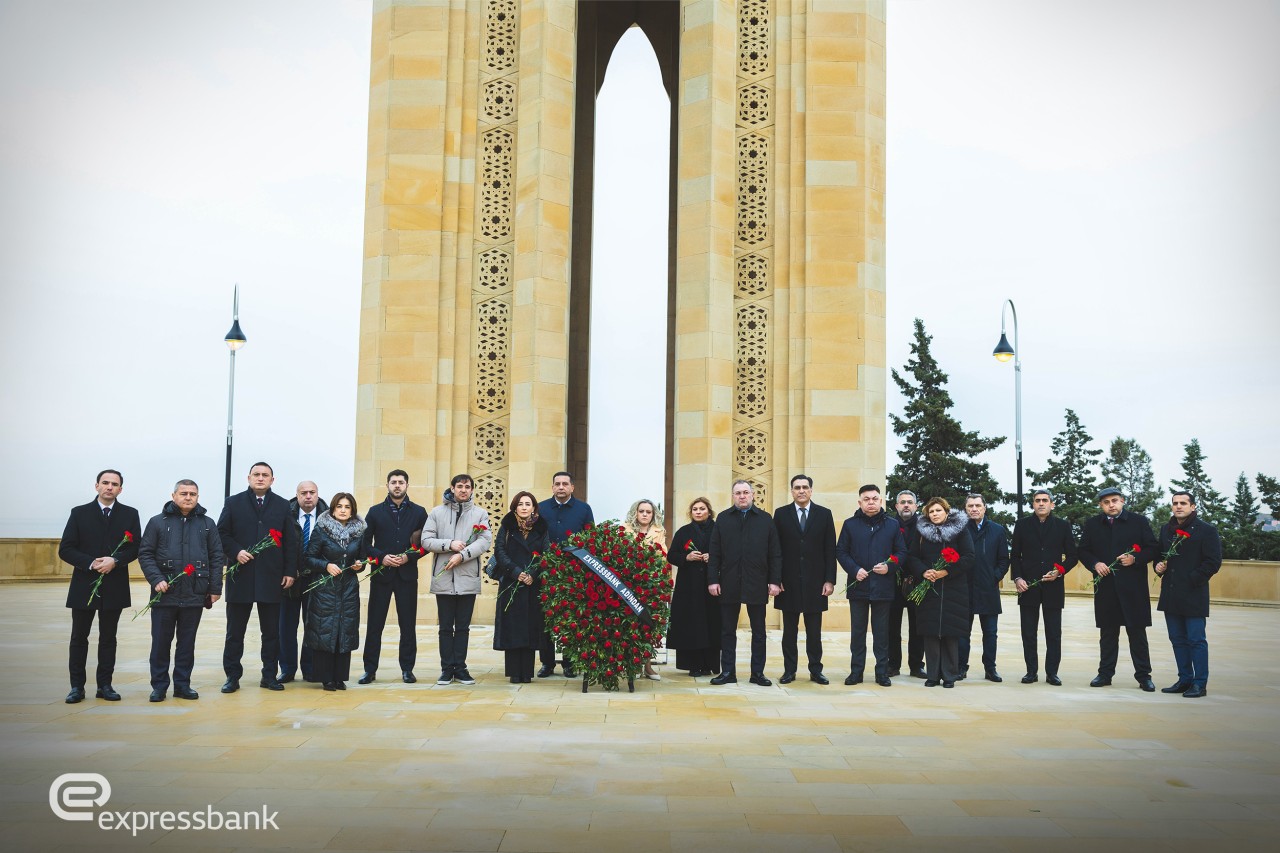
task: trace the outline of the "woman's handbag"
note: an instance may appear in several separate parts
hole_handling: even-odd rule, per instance
[[[498,566],[496,552],[490,554],[489,558],[484,567],[484,572],[487,577],[492,580],[497,581],[501,578],[501,572]]]

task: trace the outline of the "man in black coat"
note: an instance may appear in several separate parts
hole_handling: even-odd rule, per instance
[[[299,650],[298,637],[299,624],[304,624],[310,596],[306,591],[306,584],[297,582],[285,590],[281,608],[280,623],[280,673],[278,680],[282,683],[292,682],[300,669],[305,682],[312,681],[311,649],[304,644]],[[298,529],[300,560],[304,559],[305,552],[316,523],[322,513],[328,511],[328,504],[319,496],[318,487],[313,481],[303,481],[298,484],[295,497],[289,501],[289,511]],[[303,566],[299,564],[299,578],[303,573]]]
[[[539,516],[547,521],[550,541],[553,545],[563,541],[570,535],[580,531],[589,525],[594,525],[593,511],[589,504],[574,497],[575,486],[572,474],[566,471],[558,471],[553,475],[552,496],[540,502],[538,506]],[[547,630],[538,651],[540,667],[536,674],[538,678],[549,678],[554,672],[556,663],[554,639],[551,632]],[[563,657],[561,661],[564,676],[570,680],[576,677],[573,662]]]
[[[1094,594],[1095,623],[1100,630],[1100,662],[1097,676],[1091,682],[1092,687],[1110,686],[1117,666],[1120,628],[1125,626],[1136,679],[1143,691],[1154,692],[1146,628],[1151,625],[1150,593],[1147,566],[1154,562],[1158,543],[1146,517],[1124,510],[1124,497],[1118,488],[1105,488],[1096,496],[1102,512],[1086,521],[1083,527],[1079,549],[1080,562],[1097,578]]]
[[[765,611],[769,597],[777,596],[781,591],[782,572],[780,544],[774,522],[768,514],[753,505],[754,491],[750,483],[739,479],[732,486],[733,505],[717,517],[712,533],[707,574],[709,594],[720,598],[722,621],[721,646],[722,672],[710,681],[715,685],[736,682],[736,631],[742,604],[746,606],[751,628],[751,683],[768,687],[773,683],[764,674],[766,651]]]
[[[365,519],[367,526],[365,535],[371,557],[377,558],[381,566],[370,579],[363,675],[357,680],[360,685],[375,681],[380,659],[382,636],[391,602],[394,596],[400,637],[398,658],[403,683],[417,682],[413,671],[416,661],[416,619],[418,595],[418,560],[421,554],[410,551],[411,546],[417,546],[427,518],[427,510],[409,499],[407,493],[409,477],[403,469],[394,469],[387,476],[387,497],[382,503],[370,508]]]
[[[244,636],[251,613],[256,603],[261,636],[261,687],[277,691],[285,689],[276,676],[280,653],[279,629],[281,604],[285,592],[296,580],[300,555],[297,527],[286,500],[271,490],[274,478],[271,466],[264,462],[257,462],[249,469],[247,490],[227,498],[217,524],[225,557],[230,563],[225,582],[227,621],[223,663],[227,679],[221,689],[224,694],[238,691],[243,671]],[[250,553],[262,540],[279,536],[279,544]]]
[[[809,680],[825,685],[830,683],[822,671],[822,613],[828,609],[828,599],[834,590],[836,572],[834,519],[830,510],[812,502],[812,478],[799,473],[791,479],[791,491],[795,502],[776,508],[773,517],[781,552],[782,578],[781,591],[774,599],[774,607],[781,612],[783,625],[782,646],[784,669],[780,682],[785,685],[794,681],[798,663],[798,624],[802,613],[804,617]]]
[[[868,483],[859,489],[859,509],[843,523],[836,547],[836,559],[845,570],[848,581],[846,592],[851,614],[850,673],[843,682],[849,687],[862,682],[866,663],[866,635],[869,620],[872,630],[875,680],[879,686],[892,687],[889,658],[889,624],[899,569],[905,573],[906,545],[899,521],[882,509],[880,487]]]
[[[70,705],[85,699],[86,670],[90,631],[96,612],[99,626],[95,697],[117,702],[121,697],[112,686],[116,655],[116,633],[121,610],[131,604],[128,573],[129,563],[137,558],[141,532],[138,511],[116,501],[124,480],[118,471],[108,469],[99,473],[95,481],[96,499],[72,509],[61,539],[58,557],[73,567],[66,603],[72,611],[72,628],[69,646],[70,691],[65,700]],[[99,579],[102,583],[95,593],[92,588]]]
[[[965,510],[969,518],[967,528],[975,548],[975,562],[969,574],[969,595],[971,615],[970,632],[960,639],[959,648],[960,678],[964,679],[967,675],[971,643],[972,621],[975,617],[981,625],[983,646],[982,661],[986,680],[1001,682],[996,666],[998,617],[1002,610],[1000,591],[1000,584],[1009,567],[1008,531],[997,522],[985,519],[986,505],[983,495],[971,494],[966,497]]]
[[[1161,528],[1159,539],[1160,556],[1154,568],[1161,581],[1158,609],[1165,614],[1166,625],[1178,667],[1178,681],[1173,685],[1162,689],[1162,693],[1180,693],[1186,698],[1199,698],[1207,695],[1208,653],[1206,626],[1210,603],[1209,580],[1219,571],[1222,561],[1221,539],[1216,528],[1198,518],[1193,497],[1188,491],[1177,491],[1171,497],[1172,518]]]
[[[907,601],[905,586],[900,583],[895,585],[895,596],[890,609],[888,628],[889,643],[887,676],[897,676],[901,674],[902,655],[902,626],[904,611],[908,620],[907,662],[910,675],[925,680],[923,637],[917,630],[917,606]],[[917,533],[918,513],[918,499],[914,492],[902,489],[895,497],[895,510],[902,529],[906,549],[910,549],[914,544]]]
[[[1054,498],[1046,489],[1036,489],[1032,496],[1033,514],[1016,521],[1010,555],[1010,575],[1017,589],[1026,673],[1021,680],[1024,684],[1038,681],[1039,663],[1037,643],[1040,616],[1043,611],[1046,643],[1045,669],[1047,683],[1058,687],[1062,683],[1058,675],[1061,658],[1062,611],[1065,607],[1065,590],[1061,578],[1078,563],[1076,543],[1069,522],[1052,514]]]

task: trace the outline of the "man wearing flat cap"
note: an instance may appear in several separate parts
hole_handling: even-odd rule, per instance
[[[1119,488],[1108,487],[1096,496],[1102,512],[1087,520],[1083,527],[1079,550],[1080,562],[1095,576],[1094,599],[1095,622],[1100,631],[1100,662],[1097,676],[1091,682],[1092,688],[1111,685],[1117,665],[1120,627],[1125,627],[1136,680],[1145,692],[1154,692],[1146,628],[1151,625],[1148,567],[1157,558],[1158,543],[1147,518],[1124,509],[1125,499]]]
[[[1062,686],[1058,673],[1061,657],[1062,614],[1065,607],[1065,594],[1062,577],[1077,564],[1077,549],[1070,523],[1052,514],[1054,506],[1053,496],[1046,489],[1036,489],[1032,495],[1033,514],[1018,520],[1015,525],[1010,553],[1010,576],[1017,590],[1026,673],[1021,680],[1025,685],[1039,680],[1038,636],[1040,616],[1043,612],[1046,646],[1045,665],[1046,683],[1055,686]]]

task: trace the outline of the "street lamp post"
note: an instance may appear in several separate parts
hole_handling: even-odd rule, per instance
[[[233,324],[224,339],[230,350],[230,367],[227,428],[226,440],[225,483],[225,498],[229,498],[231,491],[231,476],[233,437],[233,427],[235,360],[236,353],[247,341],[238,321],[238,285],[236,285],[233,298]]]
[[[1015,383],[1015,440],[1017,463],[1017,514],[1020,519],[1023,515],[1024,499],[1023,476],[1022,413],[1020,350],[1018,336],[1018,325],[1016,309],[1011,299],[1006,299],[1002,306],[1001,335],[999,342],[993,353],[994,357],[1001,362],[1014,361]],[[1014,345],[1011,347],[1005,333],[1006,306],[1013,317]]]

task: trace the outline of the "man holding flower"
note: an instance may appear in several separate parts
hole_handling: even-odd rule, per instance
[[[1206,624],[1209,611],[1209,580],[1219,571],[1222,561],[1221,539],[1216,527],[1198,518],[1194,497],[1187,491],[1177,491],[1171,497],[1172,518],[1161,528],[1159,540],[1160,555],[1153,569],[1161,580],[1158,609],[1163,612],[1178,669],[1178,681],[1161,691],[1165,693],[1181,693],[1186,699],[1207,696],[1208,658]]]
[[[1083,527],[1079,549],[1080,561],[1096,577],[1094,596],[1095,622],[1100,631],[1100,662],[1097,676],[1091,681],[1090,687],[1110,686],[1117,665],[1120,627],[1125,627],[1137,681],[1143,691],[1154,692],[1146,629],[1151,623],[1149,584],[1146,566],[1152,562],[1158,545],[1147,518],[1124,509],[1125,499],[1119,488],[1109,487],[1100,491],[1097,497],[1101,513],[1087,520]]]
[[[1036,489],[1032,495],[1033,514],[1016,521],[1010,554],[1010,574],[1018,594],[1021,632],[1026,670],[1022,683],[1033,683],[1039,680],[1038,636],[1040,616],[1043,611],[1046,644],[1045,669],[1047,683],[1054,686],[1062,685],[1058,673],[1061,657],[1062,613],[1065,607],[1065,592],[1062,579],[1077,563],[1077,547],[1069,521],[1053,515],[1054,501],[1052,494],[1044,489]]]
[[[459,474],[452,479],[450,489],[445,492],[443,504],[432,509],[423,528],[421,545],[427,552],[435,554],[430,589],[436,599],[438,619],[441,672],[436,684],[443,686],[455,681],[470,686],[476,682],[469,672],[466,661],[469,643],[469,630],[476,598],[480,591],[480,558],[489,548],[493,538],[487,511],[472,501],[474,483],[469,474]]]

